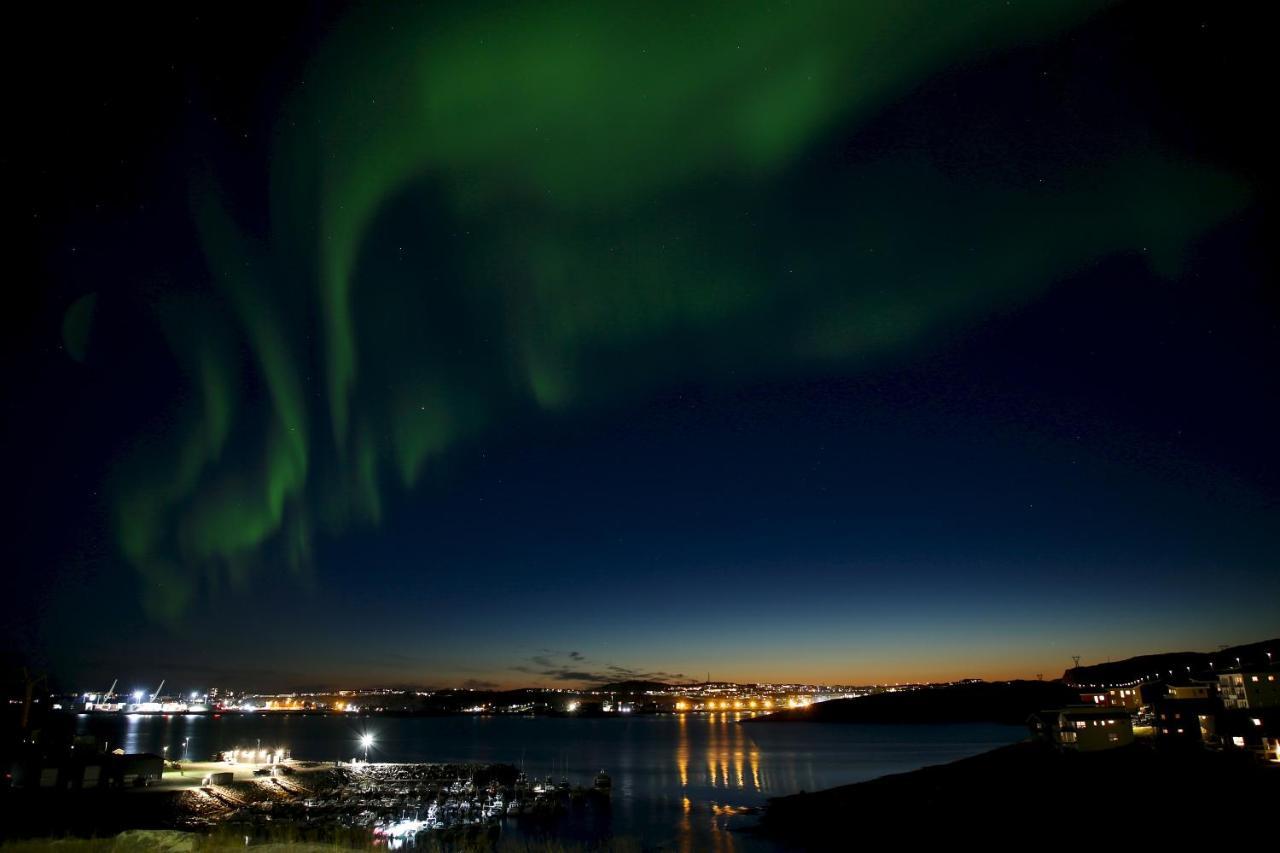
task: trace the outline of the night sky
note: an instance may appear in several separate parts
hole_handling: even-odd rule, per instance
[[[1060,674],[1070,663],[1263,639],[1280,630],[1277,336],[1272,39],[1250,4],[899,1],[892,3],[211,4],[156,13],[115,8],[22,13],[9,34],[6,235],[19,260],[4,289],[5,649],[74,690],[169,681],[176,686],[573,685],[630,677],[865,682]]]

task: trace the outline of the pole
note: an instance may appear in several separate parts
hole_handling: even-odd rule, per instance
[[[25,733],[30,723],[30,712],[36,686],[41,683],[46,681],[46,676],[42,675],[34,677],[29,674],[25,666],[22,670],[25,684],[24,701],[20,721],[20,728]]]

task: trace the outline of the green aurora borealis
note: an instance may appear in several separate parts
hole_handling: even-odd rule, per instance
[[[381,520],[389,502],[420,483],[438,459],[479,436],[517,433],[523,424],[617,406],[683,382],[736,386],[780,376],[851,371],[951,335],[1034,298],[1067,276],[1115,255],[1146,255],[1159,273],[1175,275],[1188,244],[1247,202],[1246,184],[1166,149],[1151,135],[1071,122],[1015,138],[976,122],[940,147],[921,133],[866,150],[845,144],[937,73],[1080,26],[1103,4],[1068,2],[958,4],[914,1],[885,4],[462,4],[449,11],[363,11],[327,35],[280,111],[270,161],[269,217],[256,221],[213,167],[191,180],[191,210],[204,250],[209,282],[156,296],[153,311],[191,388],[164,422],[137,440],[114,476],[114,509],[120,548],[141,577],[147,611],[159,621],[180,618],[206,585],[246,585],[254,572],[287,565],[303,579],[319,535]],[[69,347],[83,354],[92,302],[67,319]],[[924,119],[895,118],[910,131]]]

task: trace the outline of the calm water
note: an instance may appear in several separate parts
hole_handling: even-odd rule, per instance
[[[760,843],[729,830],[754,820],[734,813],[740,807],[760,806],[770,797],[845,784],[965,757],[1022,739],[1023,727],[966,724],[944,726],[804,724],[738,725],[736,714],[607,718],[446,717],[426,718],[307,716],[140,716],[80,717],[79,728],[129,752],[150,752],[182,758],[185,738],[190,759],[205,759],[231,748],[285,746],[299,759],[348,760],[362,753],[357,739],[366,731],[376,739],[369,760],[393,762],[504,762],[523,766],[530,777],[552,776],[587,786],[602,768],[613,778],[613,807],[605,823],[563,829],[586,840],[611,834],[639,839],[647,848],[757,850]]]

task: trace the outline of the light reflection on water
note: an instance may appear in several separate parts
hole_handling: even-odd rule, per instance
[[[128,752],[166,752],[170,758],[187,757],[202,760],[223,749],[287,747],[298,759],[349,760],[360,753],[359,735],[374,734],[373,761],[505,762],[522,766],[531,777],[567,777],[572,783],[589,785],[597,772],[604,768],[613,778],[613,807],[605,819],[586,827],[561,827],[573,840],[592,841],[612,834],[681,850],[768,850],[756,840],[728,831],[754,820],[739,810],[762,805],[770,797],[845,784],[960,758],[1021,739],[1023,728],[992,725],[929,725],[737,724],[747,712],[722,713],[611,718],[266,716],[262,715],[80,717],[79,727]]]

